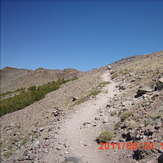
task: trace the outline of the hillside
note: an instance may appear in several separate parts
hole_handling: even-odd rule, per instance
[[[73,69],[56,70],[40,68],[36,69],[37,70],[20,69],[8,67],[6,67],[0,70],[1,82],[1,93],[4,93],[8,91],[14,91],[21,88],[27,88],[36,85],[36,86],[45,84],[49,82],[64,78],[65,79],[69,79],[76,76],[77,77],[82,75],[83,73],[77,70]]]
[[[5,68],[1,70],[2,80],[2,88],[3,92],[10,91],[23,87],[28,87],[34,85],[44,84],[45,82],[63,77],[67,78],[75,76],[79,76],[79,79],[63,84],[61,88],[48,94],[44,98],[21,110],[1,116],[1,146],[2,162],[7,163],[69,163],[107,163],[111,162],[120,163],[163,163],[163,149],[161,148],[163,128],[163,51],[154,53],[130,57],[123,59],[111,64],[113,68],[110,72],[106,69],[106,66],[86,72],[79,72],[75,70],[69,71],[51,70],[39,69],[34,71],[30,70],[22,70],[11,68]],[[108,149],[100,150],[100,142],[107,142],[115,144],[113,149],[113,145]],[[62,75],[58,76],[56,72]],[[16,83],[21,79],[18,85]],[[38,83],[40,79],[42,83]],[[22,84],[27,82],[27,85]],[[16,84],[16,86],[11,85]]]

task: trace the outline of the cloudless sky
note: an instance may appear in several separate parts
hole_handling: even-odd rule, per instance
[[[163,1],[159,0],[128,1],[118,0],[110,1],[104,0],[102,1],[98,0],[62,1],[43,0],[17,1],[13,0],[5,1],[1,1],[1,68],[7,66],[19,68],[35,69],[39,67],[42,67],[50,69],[56,69],[73,68],[84,71],[91,70],[89,69],[100,67],[126,57],[154,52],[163,50]]]

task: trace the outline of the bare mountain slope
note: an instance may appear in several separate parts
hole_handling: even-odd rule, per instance
[[[107,163],[112,162],[119,163],[123,163],[127,162],[132,163],[161,163],[163,152],[161,148],[163,128],[163,91],[158,89],[158,80],[163,74],[163,51],[145,55],[132,57],[123,59],[112,64],[113,68],[110,72],[104,67],[86,72],[77,80],[65,84],[58,90],[47,94],[45,98],[21,110],[1,116],[1,146],[2,158],[4,163],[58,163],[66,162],[79,163]],[[101,132],[107,130],[113,133],[113,138],[109,142],[120,143],[122,149],[118,149],[116,144],[115,149],[99,150],[99,146],[95,140]],[[144,142],[149,143],[154,143],[154,149],[143,150],[142,148],[137,150],[124,148],[122,150],[123,143],[135,143],[139,144]],[[155,85],[150,90],[145,88],[149,84]],[[143,94],[136,96],[138,92],[144,90]]]
[[[81,76],[83,73],[74,69],[55,70],[40,68],[36,69],[35,71],[26,69],[20,69],[8,67],[6,67],[1,70],[0,69],[1,81],[1,92],[3,93],[9,91],[13,91],[17,89],[25,87],[27,88],[31,86],[36,85],[36,86],[45,84],[51,81],[55,81],[62,78],[67,79],[71,78],[75,76]]]

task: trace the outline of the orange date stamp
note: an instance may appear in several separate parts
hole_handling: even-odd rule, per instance
[[[119,143],[121,142],[117,143],[101,143],[103,142],[99,143],[99,145],[102,145],[98,148],[101,150],[107,150],[111,149],[115,150],[113,149],[123,150],[127,149],[128,150],[135,150],[140,149],[149,150],[153,150],[155,146],[154,143],[151,142],[149,143],[144,142],[144,143],[139,142],[141,143],[133,142],[135,143],[129,142],[125,142]],[[163,143],[160,144],[162,147],[163,150]]]

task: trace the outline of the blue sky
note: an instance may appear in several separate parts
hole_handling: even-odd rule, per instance
[[[42,67],[50,69],[56,69],[73,68],[84,71],[103,66],[125,57],[149,53],[163,50],[163,1],[159,0],[151,1],[143,0],[145,1],[102,1],[98,0],[82,1],[58,1],[46,0],[16,1],[1,1],[1,68],[8,66],[19,68],[35,69],[39,67]]]

